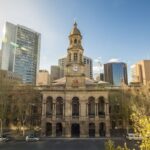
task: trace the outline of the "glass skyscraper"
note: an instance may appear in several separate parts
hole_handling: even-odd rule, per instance
[[[105,81],[110,83],[115,86],[121,86],[121,82],[122,83],[128,84],[127,71],[127,67],[125,63],[119,62],[113,62],[105,64],[104,65],[104,77]]]
[[[22,77],[23,84],[24,83],[30,84],[34,84],[36,83],[36,79],[37,73],[39,69],[40,49],[41,37],[40,33],[38,33],[26,27],[19,25],[15,25],[11,23],[6,22],[5,29],[5,33],[2,44],[1,64],[1,69],[11,71],[16,73]]]

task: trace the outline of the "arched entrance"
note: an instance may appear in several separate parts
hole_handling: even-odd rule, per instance
[[[56,126],[56,136],[58,137],[62,136],[62,124],[61,123],[57,123]]]
[[[95,137],[95,124],[93,123],[89,123],[89,137]]]
[[[105,129],[106,131],[106,127],[104,122],[101,122],[99,125],[99,134],[101,137],[105,136],[105,131],[106,133]]]
[[[46,136],[51,136],[52,134],[52,124],[50,123],[46,123]]]
[[[99,96],[98,105],[98,113],[99,117],[105,117],[105,100],[103,96],[101,96],[100,98]]]
[[[78,123],[74,123],[73,125],[72,123],[71,130],[71,136],[74,137],[80,137],[80,125]]]

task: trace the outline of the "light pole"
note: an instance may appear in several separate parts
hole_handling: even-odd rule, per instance
[[[0,121],[1,127],[0,126],[1,136],[3,134],[2,125],[2,119],[0,117]]]

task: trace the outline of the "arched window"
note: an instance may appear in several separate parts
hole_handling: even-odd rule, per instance
[[[71,53],[69,53],[69,62],[71,62]]]
[[[88,102],[88,112],[89,116],[95,116],[95,98],[93,97],[89,97]]]
[[[78,59],[78,54],[76,53],[74,53],[74,61],[76,62]]]
[[[99,96],[98,107],[98,112],[99,116],[103,116],[104,118],[105,112],[105,101],[103,96],[101,96],[100,98]]]
[[[51,116],[53,111],[53,99],[50,95],[48,98],[47,96],[46,105],[46,114],[47,116]]]
[[[80,62],[82,62],[82,54],[80,54]]]
[[[77,44],[77,39],[75,39],[74,42],[74,44]]]
[[[72,116],[79,116],[79,98],[78,97],[74,97],[72,100]]]
[[[63,98],[61,97],[57,97],[56,102],[56,117],[60,117],[63,116]]]

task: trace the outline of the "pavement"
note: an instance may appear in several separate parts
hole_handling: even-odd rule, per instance
[[[19,141],[12,141],[4,143],[0,143],[0,150],[105,150],[105,143],[107,140],[107,138],[65,138],[67,139],[61,138],[48,138],[44,137],[46,138],[41,138],[41,140],[37,142],[26,142],[25,140]],[[124,145],[125,141],[129,147],[129,148],[137,150],[139,150],[137,142],[133,141],[127,141],[123,138],[122,138],[116,137],[118,138],[112,138],[116,146],[119,145]]]

